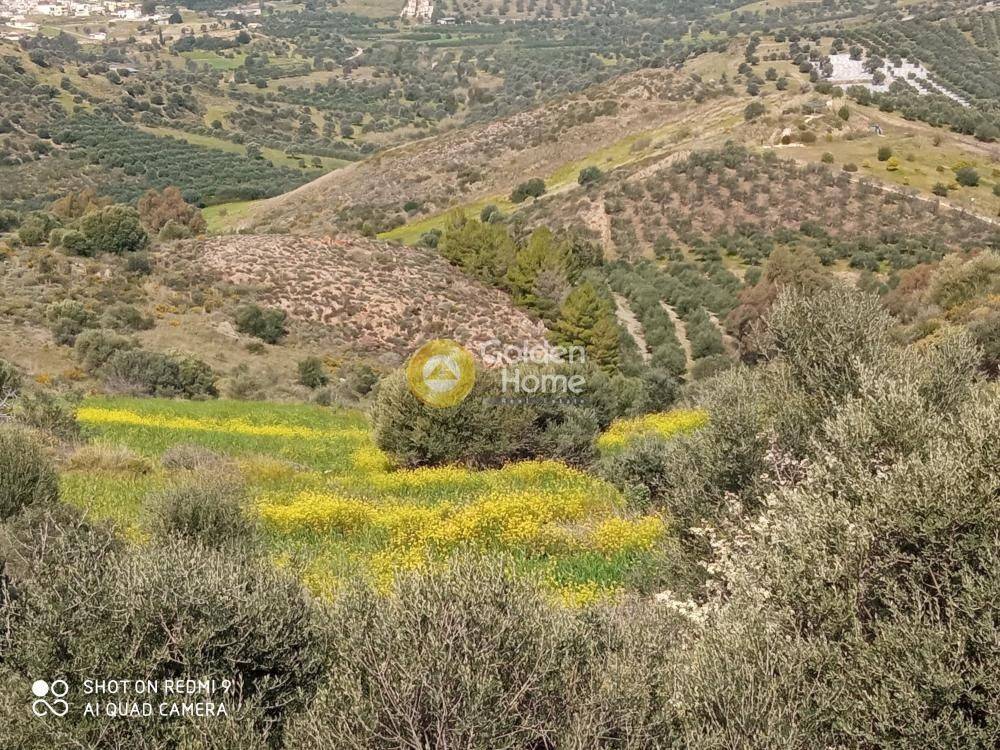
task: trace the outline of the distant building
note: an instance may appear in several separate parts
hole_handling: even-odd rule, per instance
[[[65,16],[65,9],[62,5],[47,3],[38,3],[35,8],[35,12],[40,15],[44,15],[56,17]]]
[[[436,22],[440,25],[454,25],[457,23],[457,19],[454,17],[442,17]]]

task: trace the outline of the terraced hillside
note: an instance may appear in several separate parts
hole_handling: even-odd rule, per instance
[[[519,181],[535,176],[545,178],[551,189],[575,183],[579,170],[598,157],[603,166],[615,166],[645,154],[657,143],[661,145],[686,136],[681,130],[694,111],[713,105],[711,121],[719,122],[740,114],[723,95],[723,87],[701,81],[683,72],[649,70],[631,74],[546,106],[489,123],[446,133],[387,151],[319,179],[285,195],[255,205],[238,223],[259,232],[286,231],[308,234],[363,228],[379,232],[440,212],[457,203],[468,203],[499,194],[506,196]]]
[[[741,263],[757,264],[775,243],[798,241],[822,246],[829,259],[850,257],[857,252],[875,252],[881,261],[890,254],[915,255],[939,253],[948,248],[980,246],[995,240],[999,227],[988,219],[969,214],[942,201],[895,190],[831,165],[798,163],[772,152],[756,153],[731,143],[723,149],[692,153],[683,158],[617,172],[598,187],[580,188],[523,209],[528,223],[582,227],[604,241],[607,255],[634,258],[670,255],[676,248],[693,249],[705,256],[724,254],[738,257]]]

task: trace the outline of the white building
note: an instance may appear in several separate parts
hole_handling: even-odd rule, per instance
[[[65,6],[51,3],[38,3],[35,8],[35,12],[40,15],[59,17],[66,15]]]

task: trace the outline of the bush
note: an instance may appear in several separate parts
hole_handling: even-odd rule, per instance
[[[279,748],[284,721],[308,702],[323,671],[326,649],[314,609],[297,582],[265,560],[228,548],[222,552],[171,540],[152,546],[124,547],[111,534],[71,518],[37,519],[6,531],[7,540],[0,542],[20,563],[7,571],[19,597],[4,652],[5,665],[22,674],[57,674],[74,686],[94,675],[95,665],[106,675],[145,675],[159,679],[192,677],[237,680],[225,697],[231,720]],[[212,719],[194,722],[160,718],[155,711],[152,719],[128,721],[102,716],[92,719],[68,717],[60,723],[61,742],[83,747],[261,747],[261,742],[219,742],[216,731],[231,739],[234,723]],[[0,730],[30,732],[33,716]],[[38,746],[15,740],[12,747]],[[197,730],[186,744],[179,740]]]
[[[14,404],[13,416],[19,423],[49,434],[61,440],[70,441],[78,439],[80,435],[80,426],[76,420],[74,404],[48,391],[40,390],[30,390],[22,393]]]
[[[145,249],[150,239],[141,223],[138,212],[129,206],[121,205],[111,205],[86,214],[79,222],[79,228],[88,243],[92,255],[102,252],[121,254],[131,253]]]
[[[10,363],[0,358],[0,402],[2,402],[19,392],[22,384],[22,379],[20,374],[16,368]]]
[[[363,398],[369,394],[378,382],[378,375],[371,366],[363,362],[349,362],[337,368],[336,375],[338,381],[338,390],[346,397],[352,399]]]
[[[211,468],[221,468],[229,462],[227,458],[202,446],[185,444],[176,444],[167,449],[160,457],[161,466],[167,470],[182,470],[193,471]]]
[[[29,506],[50,505],[58,501],[58,479],[50,461],[36,439],[27,430],[0,424],[0,521],[5,521]]]
[[[277,308],[264,309],[252,303],[238,308],[235,315],[236,328],[241,332],[258,338],[270,344],[275,344],[286,335],[285,323],[288,315],[282,310]]]
[[[765,105],[759,101],[753,101],[744,108],[744,119],[748,122],[755,120],[762,116],[766,111]]]
[[[77,336],[85,329],[94,326],[94,317],[79,301],[66,299],[50,304],[46,309],[46,317],[56,343],[69,346],[73,345]]]
[[[93,255],[93,249],[86,236],[78,230],[70,229],[63,234],[61,242],[61,246],[68,254],[83,257],[89,257]]]
[[[387,596],[357,584],[338,597],[330,614],[331,667],[324,686],[306,712],[289,729],[287,741],[291,747],[334,747],[344,750],[387,750],[405,747],[462,747],[471,750],[518,750],[553,746],[546,741],[567,725],[571,673],[566,668],[573,651],[573,633],[567,620],[560,617],[539,591],[502,563],[466,560],[437,573],[401,575]]]
[[[46,243],[52,230],[59,226],[58,220],[51,214],[44,212],[32,212],[21,221],[17,236],[25,246],[39,246]]]
[[[601,169],[594,165],[583,168],[580,172],[578,178],[578,184],[583,185],[588,185],[593,184],[599,181],[603,178],[604,174]]]
[[[18,227],[20,220],[18,213],[12,210],[5,209],[0,211],[0,233],[4,232],[8,232]]]
[[[297,367],[298,371],[298,382],[308,388],[313,389],[326,385],[329,381],[323,361],[317,357],[307,357],[299,362]]]
[[[893,152],[890,146],[880,146],[877,152],[877,157],[878,161],[884,162],[889,160],[893,156]]]
[[[424,405],[411,393],[404,371],[396,371],[381,380],[375,390],[370,412],[375,440],[378,446],[403,465],[413,466],[461,463],[475,467],[493,467],[512,461],[533,458],[558,458],[577,465],[587,464],[595,454],[594,442],[598,433],[618,414],[610,378],[599,370],[550,367],[520,366],[520,376],[539,375],[571,376],[586,373],[583,391],[573,404],[544,395],[512,398],[501,390],[501,374],[492,369],[479,372],[471,393],[457,406],[437,408]]]
[[[955,173],[955,179],[958,184],[967,187],[975,187],[979,185],[980,181],[980,176],[977,170],[972,167],[965,166],[958,169]]]
[[[258,528],[256,519],[249,514],[244,491],[240,485],[206,474],[195,481],[168,489],[149,497],[146,502],[146,526],[154,536],[165,538],[172,537],[218,549],[252,545],[257,539]]]
[[[533,178],[529,180],[521,183],[515,187],[511,194],[511,201],[516,204],[523,203],[528,197],[537,198],[545,194],[546,190],[545,182],[540,178]]]
[[[101,443],[93,443],[82,446],[74,452],[68,461],[67,465],[70,470],[75,471],[96,472],[138,476],[150,474],[153,468],[149,460],[124,446],[112,445]]]
[[[74,354],[83,369],[89,372],[97,371],[107,363],[116,352],[133,349],[136,347],[136,342],[129,338],[110,331],[95,329],[91,329],[82,332],[76,338],[74,346]]]
[[[152,317],[143,315],[141,311],[133,305],[119,302],[108,306],[104,311],[101,317],[101,326],[121,332],[132,332],[151,329],[154,325]]]
[[[141,349],[115,351],[101,371],[102,377],[110,387],[128,392],[134,392],[163,397],[203,398],[216,396],[215,374],[207,364],[191,357],[178,356],[146,351]]]
[[[170,186],[160,191],[150,190],[140,198],[137,205],[138,213],[144,225],[153,233],[160,233],[161,239],[164,239],[163,232],[168,227],[175,227],[169,234],[178,232],[187,236],[204,232],[206,228],[206,224],[198,208],[186,202],[178,188]]]
[[[224,395],[230,399],[247,401],[264,400],[267,395],[267,386],[261,373],[251,371],[246,364],[242,363],[231,371],[224,385]]]
[[[133,273],[139,275],[149,275],[152,271],[152,264],[149,255],[144,252],[137,252],[129,255],[126,261],[126,272]]]

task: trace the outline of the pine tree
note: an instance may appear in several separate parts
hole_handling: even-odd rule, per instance
[[[558,342],[566,346],[583,346],[590,360],[605,369],[612,369],[617,366],[619,353],[619,333],[611,301],[600,294],[594,284],[588,281],[576,287],[568,296],[560,309],[559,318],[554,327],[555,336]]]
[[[459,208],[446,218],[445,232],[438,246],[439,250],[444,257],[467,272],[490,285],[498,285],[505,278],[509,264],[513,261],[515,250],[514,243],[504,226],[496,224],[485,224],[475,219],[468,219]]]
[[[535,230],[531,235],[525,247],[518,252],[507,273],[507,282],[516,303],[532,309],[544,318],[552,318],[561,300],[562,292],[568,285],[568,268],[570,248],[566,240],[557,240],[549,229],[543,227]]]

